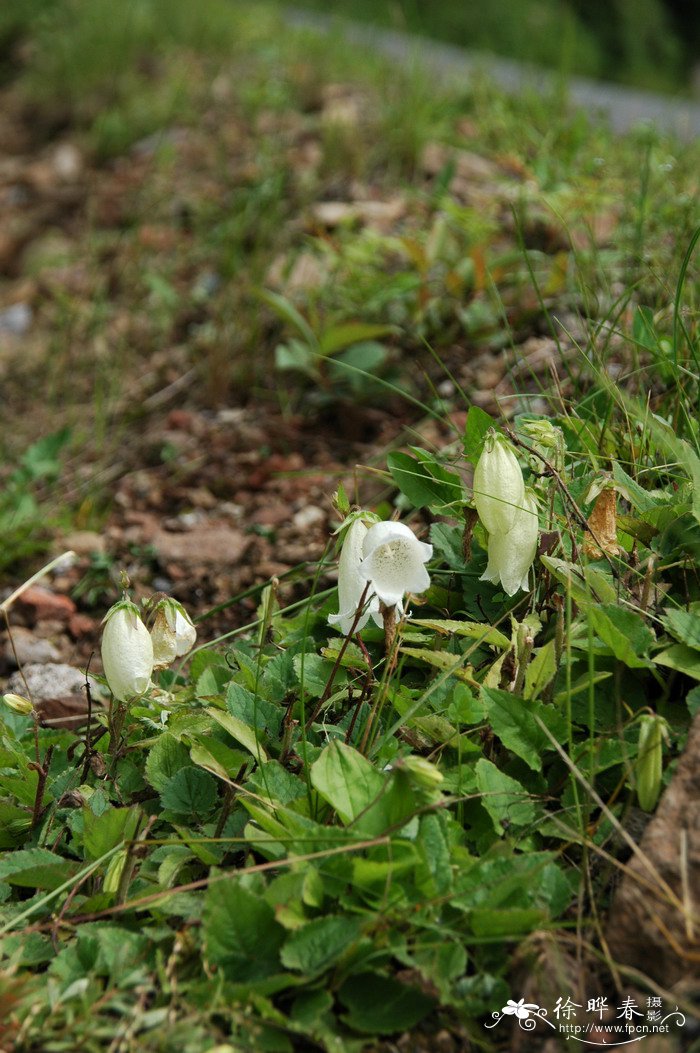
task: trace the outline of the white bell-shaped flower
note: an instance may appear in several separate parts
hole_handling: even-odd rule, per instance
[[[406,593],[420,594],[430,586],[430,579],[424,564],[432,557],[433,547],[418,540],[412,530],[403,523],[389,521],[376,523],[368,529],[363,541],[363,559],[359,568],[360,575],[369,583],[374,594],[387,607],[396,606],[399,617],[403,611],[403,598]],[[381,623],[376,615],[375,620]]]
[[[494,432],[487,435],[483,451],[476,465],[473,478],[473,500],[481,521],[489,534],[503,534],[509,531],[514,524],[519,509],[523,506],[524,492],[524,483],[522,471],[511,446],[503,437]]]
[[[344,538],[339,561],[338,586],[339,612],[328,616],[329,624],[336,627],[346,636],[351,630],[364,593],[365,597],[364,609],[355,626],[355,632],[360,631],[365,625],[369,617],[379,611],[379,604],[367,582],[360,572],[360,567],[363,557],[363,542],[369,530],[359,517],[351,523]]]
[[[154,622],[150,632],[154,650],[154,662],[156,667],[164,668],[178,657],[184,657],[193,647],[197,636],[196,629],[189,615],[182,604],[170,597],[165,597],[156,604]]]
[[[527,590],[529,586],[529,571],[536,555],[538,536],[538,517],[537,504],[534,496],[530,490],[526,490],[521,507],[516,510],[515,520],[509,531],[489,533],[488,542],[488,565],[481,579],[501,585],[507,595],[512,596],[520,589]]]
[[[101,649],[102,662],[106,679],[114,697],[121,702],[142,694],[149,686],[154,664],[153,646],[150,634],[141,619],[138,607],[129,600],[122,600],[113,606],[105,617]]]

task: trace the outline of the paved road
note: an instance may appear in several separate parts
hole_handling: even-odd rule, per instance
[[[324,32],[339,32],[352,44],[365,48],[369,47],[402,63],[417,59],[441,80],[453,83],[462,81],[478,70],[487,70],[507,92],[517,93],[527,88],[547,88],[556,82],[556,75],[550,72],[538,71],[514,61],[498,58],[485,53],[471,52],[456,46],[401,32],[321,14],[289,9],[284,16],[290,25]],[[567,84],[572,103],[605,117],[614,130],[622,132],[644,123],[654,125],[664,132],[674,133],[686,141],[700,136],[700,103],[680,97],[667,96],[573,76]]]

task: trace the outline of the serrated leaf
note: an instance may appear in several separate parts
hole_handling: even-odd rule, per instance
[[[478,790],[482,794],[481,803],[491,818],[497,833],[501,834],[505,831],[502,822],[521,827],[531,824],[535,817],[535,807],[526,790],[519,782],[498,769],[493,763],[482,757],[475,765],[475,771]]]
[[[308,975],[314,975],[334,965],[342,955],[358,938],[362,931],[362,918],[345,915],[330,915],[314,919],[288,936],[281,950],[280,956],[283,965],[288,968],[300,971]]]
[[[495,733],[508,749],[523,759],[532,770],[542,771],[542,754],[554,747],[536,721],[535,716],[539,717],[558,740],[563,741],[566,733],[566,725],[560,714],[551,706],[538,702],[527,702],[523,699],[502,690],[483,687],[481,696],[487,708],[488,719]]]
[[[46,849],[40,848],[30,848],[9,853],[0,860],[0,881],[19,887],[51,891],[63,884],[73,876],[79,868],[78,863],[64,858]]]
[[[346,980],[338,991],[338,997],[347,1010],[343,1020],[357,1032],[372,1034],[387,1034],[412,1028],[434,1007],[435,1002],[418,988],[404,984],[393,978],[377,973],[369,972],[355,975]]]
[[[279,950],[285,938],[285,931],[275,920],[273,909],[262,899],[233,879],[211,885],[207,891],[203,916],[203,932],[206,957],[210,963],[220,966],[228,979],[235,981],[249,981],[270,976],[279,969]]]
[[[679,641],[695,649],[700,651],[700,615],[696,610],[667,609],[662,620],[669,632]]]
[[[149,784],[160,793],[177,771],[189,763],[189,750],[169,732],[162,733],[150,750],[146,759],[145,770],[145,776]]]
[[[334,666],[325,659],[314,653],[306,653],[294,655],[293,664],[295,673],[306,694],[318,698],[323,694]],[[334,681],[336,689],[341,688],[348,679],[344,671],[339,670]]]
[[[160,794],[161,801],[163,808],[189,816],[203,818],[212,810],[218,798],[217,785],[211,775],[197,767],[189,765],[184,767],[173,776],[164,787]]]

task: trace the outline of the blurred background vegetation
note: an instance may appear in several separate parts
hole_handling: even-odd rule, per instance
[[[554,69],[565,75],[582,74],[658,90],[689,91],[695,82],[700,38],[700,6],[693,0],[491,0],[487,5],[475,0],[333,0],[297,0],[296,6],[372,21]],[[149,48],[155,54],[169,40],[217,51],[231,43],[225,28],[238,0],[217,0],[221,17],[202,18],[196,4],[165,0],[122,0],[118,4],[96,0],[4,0],[0,6],[0,77],[6,81],[29,57],[42,72],[42,91],[74,100],[76,95],[91,88],[91,80],[107,58],[111,67],[131,65],[134,77]],[[32,56],[23,46],[30,37]],[[210,33],[207,40],[198,39],[202,32]]]
[[[700,39],[700,5],[692,0],[491,0],[485,4],[476,0],[333,0],[332,9],[337,14],[376,21],[393,28],[403,29],[558,70],[564,74],[582,74],[657,90],[677,90],[691,85]],[[327,0],[302,0],[303,6],[328,12]]]

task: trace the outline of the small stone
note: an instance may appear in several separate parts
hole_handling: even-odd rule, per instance
[[[8,679],[7,692],[26,695],[28,689],[33,702],[37,703],[44,700],[74,696],[84,697],[85,675],[81,671],[63,663],[50,663],[42,664],[35,663],[24,666],[22,672],[16,672]],[[91,680],[91,687],[97,688],[95,682]]]
[[[21,594],[16,601],[17,606],[22,607],[30,611],[36,621],[42,621],[48,619],[56,619],[64,622],[69,620],[76,611],[76,605],[68,596],[58,595],[43,586],[32,586]]]
[[[71,617],[68,626],[71,636],[76,640],[89,635],[96,631],[98,624],[97,620],[85,614],[77,613]]]
[[[159,559],[163,564],[189,564],[228,565],[238,562],[244,555],[251,543],[251,538],[241,531],[220,522],[203,522],[184,532],[171,532],[160,529],[153,535],[152,542]]]
[[[96,531],[83,530],[74,532],[64,537],[64,542],[65,548],[74,551],[78,557],[87,557],[95,553],[104,553],[106,545],[104,537]]]
[[[33,319],[33,313],[31,307],[25,303],[16,303],[0,311],[0,332],[8,333],[17,336],[23,336],[29,329]]]
[[[316,506],[310,505],[302,508],[293,516],[293,524],[297,530],[304,531],[325,521],[326,516],[323,510]]]
[[[20,626],[11,628],[11,638],[7,639],[5,647],[5,658],[13,665],[26,666],[30,664],[38,664],[55,663],[60,661],[61,654],[51,641],[37,636],[30,630]]]

